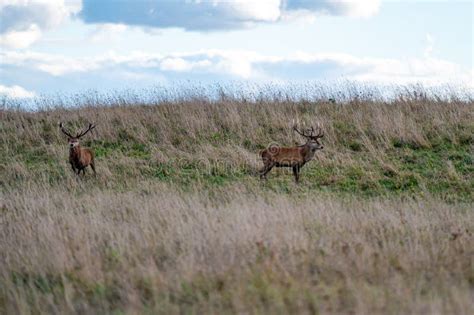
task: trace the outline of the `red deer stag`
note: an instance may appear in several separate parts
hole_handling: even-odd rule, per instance
[[[264,166],[260,171],[260,178],[265,179],[268,172],[274,167],[292,167],[296,183],[299,183],[299,173],[301,168],[314,157],[316,151],[323,149],[323,145],[319,141],[324,135],[318,124],[318,133],[316,135],[314,128],[308,129],[309,135],[304,131],[302,132],[298,130],[297,125],[294,125],[293,129],[295,131],[306,139],[306,143],[302,145],[294,147],[284,147],[272,146],[262,151],[261,154],[263,160]]]
[[[82,170],[84,176],[85,174],[85,168],[90,165],[95,175],[96,174],[94,162],[94,153],[90,149],[81,147],[79,141],[79,139],[90,131],[95,128],[95,125],[89,123],[88,130],[79,133],[75,136],[72,136],[69,132],[65,130],[62,122],[61,121],[60,126],[61,131],[68,137],[69,148],[69,161],[73,170],[75,174],[79,175]]]

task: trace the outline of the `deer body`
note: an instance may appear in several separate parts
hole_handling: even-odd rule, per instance
[[[323,149],[323,147],[318,140],[323,137],[323,135],[320,128],[318,135],[314,136],[314,128],[311,128],[311,134],[301,133],[295,126],[294,130],[307,139],[306,143],[302,145],[294,147],[271,147],[262,151],[261,155],[264,165],[260,172],[261,179],[266,179],[267,172],[270,172],[273,167],[292,167],[294,176],[297,183],[299,182],[299,173],[301,168],[308,162],[313,159],[317,150]]]
[[[74,172],[78,174],[82,171],[85,175],[85,168],[90,165],[95,174],[94,154],[91,150],[87,148],[82,148],[79,144],[70,148],[69,153],[69,162]]]
[[[301,167],[308,162],[313,159],[316,149],[312,148],[307,145],[303,145],[296,147],[282,147],[275,150],[267,149],[262,151],[261,155],[263,160],[275,164],[274,166],[279,167],[291,167],[296,166]]]
[[[60,127],[62,132],[68,136],[69,152],[69,162],[75,174],[79,175],[81,171],[85,174],[85,168],[90,165],[95,175],[94,154],[92,150],[80,146],[79,139],[95,127],[96,126],[90,123],[87,130],[79,133],[75,136],[73,136],[68,132],[64,128],[62,123],[60,123]]]

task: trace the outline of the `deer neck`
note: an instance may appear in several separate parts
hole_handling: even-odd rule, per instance
[[[307,162],[311,160],[314,156],[316,152],[316,149],[312,147],[311,146],[309,143],[307,143],[302,146],[301,145],[302,151],[302,153],[304,161]]]
[[[79,155],[81,151],[81,148],[79,144],[71,148],[70,149],[70,154],[73,155]]]

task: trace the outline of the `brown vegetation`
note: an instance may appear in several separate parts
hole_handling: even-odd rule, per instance
[[[168,186],[145,182],[135,187],[135,191],[119,192],[86,189],[82,183],[70,182],[63,188],[35,187],[4,195],[0,233],[1,305],[4,313],[101,313],[121,310],[126,313],[310,313],[401,314],[469,314],[473,312],[474,250],[474,216],[471,205],[450,205],[435,199],[423,200],[377,199],[373,200],[343,199],[317,194],[298,199],[283,195],[235,186],[214,190],[219,197],[212,197],[202,191],[184,192]]]
[[[474,108],[472,100],[425,98],[417,95],[388,102],[356,98],[343,103],[322,101],[260,100],[252,102],[227,98],[212,102],[198,98],[186,101],[143,104],[125,100],[107,102],[82,99],[79,108],[54,108],[30,112],[6,108],[0,110],[0,146],[3,156],[0,169],[0,313],[14,314],[45,313],[149,313],[158,314],[203,313],[218,314],[235,313],[432,314],[474,314],[474,214],[473,210],[474,166],[473,160]],[[295,185],[290,176],[275,171],[268,182],[260,182],[257,172],[261,164],[258,152],[274,142],[287,147],[297,139],[288,123],[295,118],[308,122],[324,122],[324,147],[306,167],[300,185]],[[102,122],[83,144],[93,148],[97,162],[97,176],[78,177],[70,172],[64,140],[56,125],[66,117],[71,128],[78,128],[90,121]]]

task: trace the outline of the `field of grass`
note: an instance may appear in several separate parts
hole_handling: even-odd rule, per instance
[[[402,95],[388,102],[355,96],[340,100],[247,99],[227,97],[211,100],[199,97],[174,101],[141,102],[119,98],[109,101],[79,98],[74,108],[61,107],[49,100],[50,107],[32,112],[5,106],[0,111],[0,143],[2,154],[0,165],[0,313],[105,313],[122,314],[227,313],[474,314],[474,102],[470,99],[427,97],[418,93]],[[323,124],[325,148],[302,171],[299,186],[294,183],[291,171],[273,169],[265,183],[258,180],[259,151],[271,144],[290,146],[303,141],[291,129],[293,119],[308,125]],[[67,140],[57,126],[62,120],[70,130],[79,130],[94,121],[98,127],[81,142],[95,151],[97,175],[89,171],[81,179],[74,175],[68,163]]]

